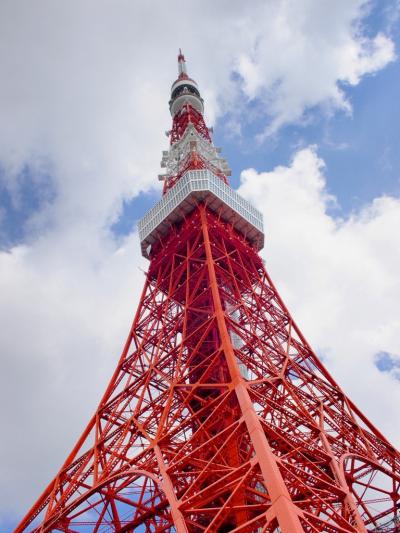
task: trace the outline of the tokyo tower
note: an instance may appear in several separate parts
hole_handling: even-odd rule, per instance
[[[400,455],[344,393],[313,352],[282,301],[258,254],[264,243],[262,215],[228,185],[229,167],[212,141],[211,132],[203,119],[203,102],[196,82],[188,76],[184,56],[180,51],[178,61],[179,76],[172,86],[169,106],[172,117],[169,150],[163,152],[161,165],[164,169],[162,199],[138,222],[142,253],[150,261],[139,305],[118,365],[94,415],[62,467],[17,528],[16,532],[195,532],[321,532],[334,533],[400,531]]]

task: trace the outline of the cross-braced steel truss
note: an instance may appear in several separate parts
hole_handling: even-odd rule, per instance
[[[150,532],[314,532],[341,533],[373,531],[397,531],[399,516],[400,456],[337,385],[306,342],[275,289],[257,252],[233,227],[201,203],[184,221],[152,247],[151,260],[140,304],[118,366],[97,411],[65,464],[16,531],[111,532],[145,531]]]

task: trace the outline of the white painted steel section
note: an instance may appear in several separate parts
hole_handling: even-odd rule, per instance
[[[184,91],[181,95],[171,100],[170,107],[170,112],[173,118],[177,112],[186,104],[190,104],[194,108],[200,113],[203,114],[204,112],[204,106],[202,98],[194,94],[189,93],[188,91]]]
[[[203,158],[207,160],[227,176],[231,174],[228,163],[220,154],[220,150],[207,140],[202,137],[196,130],[193,124],[189,124],[182,138],[171,146],[169,151],[163,151],[161,165],[165,170],[166,177],[175,175],[179,173],[179,169],[181,164],[192,150],[200,154]]]
[[[263,247],[264,241],[262,214],[254,207],[220,179],[208,170],[189,170],[180,179],[144,217],[140,220],[138,226],[143,256],[148,257],[149,247],[160,237],[169,232],[171,224],[181,221],[201,201],[206,202],[209,208],[219,213],[222,218],[228,221],[254,245],[259,250]]]
[[[229,326],[228,330],[232,343],[233,348],[236,350],[240,350],[244,344],[243,339],[233,330]],[[229,301],[225,301],[225,308],[229,315],[232,320],[238,324],[239,324],[240,320],[240,313],[238,309],[234,309],[233,305]],[[237,357],[236,358],[240,373],[244,379],[248,380],[248,370],[246,365]]]

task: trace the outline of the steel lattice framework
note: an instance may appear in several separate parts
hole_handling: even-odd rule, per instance
[[[174,187],[188,172],[207,171],[226,185],[227,166],[211,142],[203,117],[202,101],[195,82],[187,77],[183,55],[178,56],[180,76],[172,87],[171,110],[174,120],[170,151],[164,153],[163,165],[167,168],[164,197],[156,216],[151,214],[143,221],[144,254],[151,259],[140,303],[118,366],[92,420],[57,475],[15,531],[116,532],[144,531],[149,532],[316,532],[339,533],[399,530],[400,456],[336,384],[307,343],[286,308],[265,269],[257,250],[262,246],[255,209],[241,204],[221,186],[221,192],[213,192],[205,178],[172,202]]]

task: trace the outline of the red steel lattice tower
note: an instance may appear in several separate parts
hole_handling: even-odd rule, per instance
[[[179,76],[171,88],[170,108],[173,119],[169,151],[164,151],[161,166],[165,168],[163,197],[140,221],[139,230],[143,253],[150,261],[141,299],[119,363],[95,414],[59,472],[15,531],[128,532],[319,532],[338,533],[400,530],[400,455],[343,392],[318,359],[295,324],[266,271],[258,252],[263,246],[262,216],[228,185],[229,168],[212,141],[203,117],[203,103],[196,82],[187,76],[184,55],[178,53]]]

